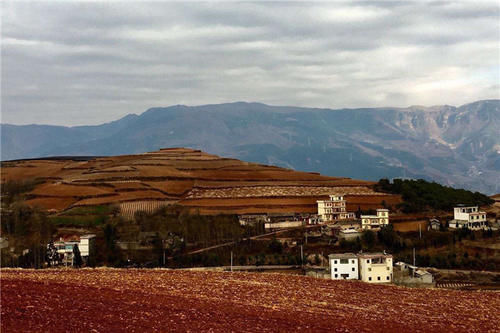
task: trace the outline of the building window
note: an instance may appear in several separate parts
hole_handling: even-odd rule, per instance
[[[379,277],[378,275],[377,280],[380,281],[380,276]]]
[[[338,276],[338,274],[335,274],[335,278],[339,277]]]
[[[368,280],[371,281],[373,279],[370,277],[368,277]]]
[[[371,268],[368,268],[368,271],[371,271]]]
[[[334,271],[337,272],[337,268],[334,268]]]
[[[337,264],[337,260],[334,260],[334,264]]]
[[[351,260],[351,263],[354,264],[355,262],[355,260]]]
[[[340,259],[340,264],[348,264],[348,259]]]
[[[390,279],[388,275],[386,278],[388,281]]]
[[[390,267],[387,267],[387,270],[390,270]]]
[[[365,262],[370,263],[370,259],[366,259],[368,260]]]
[[[355,271],[355,268],[353,266],[352,271]]]

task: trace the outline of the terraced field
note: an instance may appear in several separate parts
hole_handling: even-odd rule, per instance
[[[178,271],[170,270],[100,269],[64,270],[1,270],[1,332],[150,332],[154,331],[171,332],[201,331],[212,332],[456,332],[498,332],[500,297],[498,292],[406,288],[387,285],[374,285],[356,281],[338,281],[283,274]]]
[[[196,150],[180,148],[171,148],[142,154],[90,159],[86,161],[77,161],[68,159],[16,161],[2,163],[2,181],[39,178],[45,181],[28,194],[27,204],[59,212],[76,207],[117,204],[121,206],[125,215],[133,217],[134,209],[141,207],[158,207],[165,203],[177,203],[206,214],[258,212],[316,212],[316,201],[334,193],[344,194],[349,200],[350,209],[379,207],[382,201],[391,204],[399,202],[399,197],[375,192],[372,188],[374,182],[324,176],[317,173],[310,173],[240,161],[235,159],[223,158]]]

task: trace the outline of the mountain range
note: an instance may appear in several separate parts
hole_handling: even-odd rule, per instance
[[[1,125],[1,159],[7,160],[55,156],[102,156],[140,153],[166,147],[186,147],[203,150],[213,154],[299,170],[319,172],[326,175],[372,180],[401,177],[433,180],[450,186],[479,191],[489,194],[500,192],[500,100],[483,100],[457,107],[445,105],[428,107],[416,106],[405,108],[392,108],[326,109],[278,106],[242,102],[197,106],[178,105],[152,108],[139,115],[131,114],[116,121],[100,125],[71,127],[42,125]]]

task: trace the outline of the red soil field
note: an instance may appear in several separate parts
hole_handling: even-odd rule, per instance
[[[362,209],[379,207],[382,200],[388,202],[398,202],[399,196],[382,196],[372,190],[373,182],[334,177],[329,177],[314,173],[303,172],[220,157],[191,149],[175,148],[134,155],[127,155],[92,159],[88,161],[50,160],[13,161],[2,163],[2,181],[38,178],[46,182],[39,185],[30,193],[28,203],[57,211],[63,211],[74,206],[117,204],[133,201],[158,200],[172,200],[195,209],[199,208],[201,213],[288,212],[316,212],[316,200],[334,193],[357,194],[349,204],[356,209],[359,205]],[[210,206],[202,201],[190,200],[203,198],[209,200]],[[248,198],[257,197],[262,199]]]
[[[106,332],[151,331],[222,331],[267,332],[273,331],[358,332],[498,332],[500,316],[500,294],[495,292],[463,291],[436,289],[414,289],[384,285],[375,285],[354,281],[337,281],[282,274],[176,271],[170,270],[69,269],[65,270],[1,270],[1,332],[82,331]]]
[[[41,209],[46,210],[54,209],[59,211],[65,209],[75,203],[78,200],[71,197],[61,198],[40,197],[35,199],[27,200],[25,203],[33,207],[37,207]]]

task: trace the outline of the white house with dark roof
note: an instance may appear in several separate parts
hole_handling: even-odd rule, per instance
[[[358,258],[356,254],[352,253],[346,253],[342,254],[329,254],[329,264],[331,272],[331,279],[359,279],[358,266]]]

